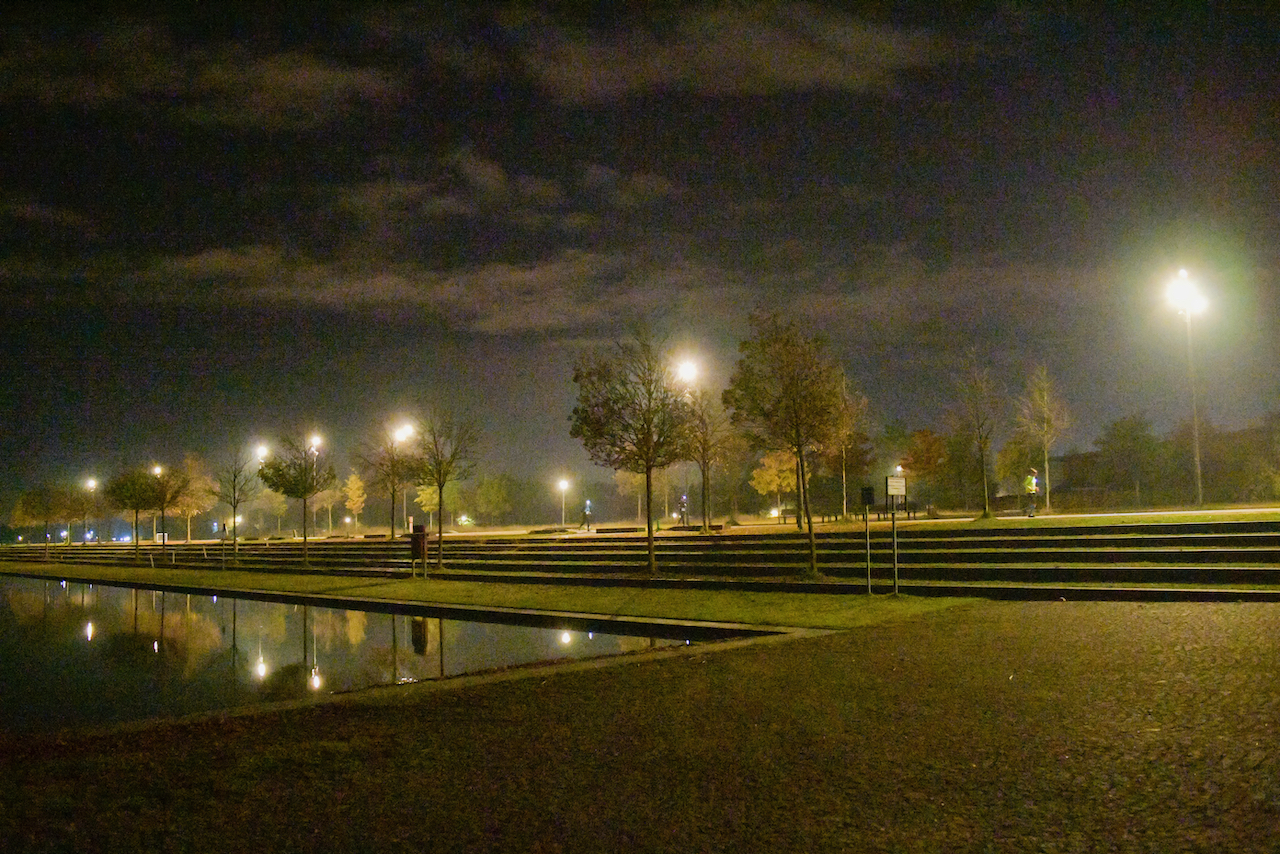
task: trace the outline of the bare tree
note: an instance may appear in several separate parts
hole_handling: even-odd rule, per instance
[[[162,561],[167,551],[167,528],[165,523],[166,511],[182,500],[191,489],[191,479],[185,472],[156,465],[153,470],[156,483],[155,508],[158,512],[160,521],[159,532],[161,543]]]
[[[1018,400],[1017,429],[1026,439],[1026,443],[1035,447],[1041,456],[1044,490],[1044,507],[1046,511],[1051,510],[1049,459],[1051,448],[1071,425],[1070,414],[1060,397],[1046,367],[1038,364],[1028,377],[1024,393]]]
[[[357,462],[374,485],[386,490],[390,497],[390,538],[395,540],[397,496],[411,484],[421,479],[424,461],[422,453],[405,444],[407,437],[400,434],[388,433],[380,443],[364,449],[356,455]]]
[[[480,436],[478,428],[470,420],[457,418],[452,413],[436,411],[424,419],[420,449],[422,464],[421,472],[424,482],[435,488],[437,501],[437,570],[443,569],[443,533],[445,504],[444,500],[445,490],[450,483],[466,479],[473,473]]]
[[[305,446],[291,439],[283,439],[280,444],[280,453],[262,463],[259,474],[265,485],[287,497],[302,500],[303,564],[308,562],[308,532],[307,525],[308,503],[313,496],[334,484],[336,477],[332,464],[323,460],[322,452],[319,442],[314,439]]]
[[[957,399],[952,409],[951,416],[957,432],[964,437],[973,452],[980,471],[983,491],[983,518],[991,516],[989,476],[993,435],[997,425],[999,409],[999,394],[988,368],[980,363],[975,347],[965,356],[959,373],[954,380]]]
[[[642,327],[629,342],[616,342],[612,348],[582,356],[575,367],[573,381],[578,387],[577,404],[572,413],[570,435],[581,440],[591,460],[614,470],[626,470],[645,475],[645,499],[649,573],[656,573],[652,499],[654,471],[685,458],[689,412],[689,401],[674,380],[669,352]]]
[[[808,495],[806,459],[809,453],[830,442],[836,430],[845,386],[844,372],[828,351],[822,338],[803,334],[795,322],[777,315],[755,312],[749,317],[753,335],[739,344],[740,356],[723,397],[733,424],[743,430],[757,447],[769,450],[788,450],[794,455],[798,471],[797,486],[804,519],[807,523],[810,556],[809,575],[817,575],[817,550]]]
[[[247,453],[241,452],[231,458],[215,472],[214,490],[213,494],[216,499],[229,507],[231,514],[231,522],[233,545],[233,551],[238,553],[238,531],[239,509],[242,505],[255,500],[262,491],[262,485]]]
[[[848,518],[848,478],[851,467],[857,474],[865,471],[869,461],[869,439],[864,429],[864,424],[869,404],[865,396],[851,389],[846,381],[842,392],[831,440],[820,449],[829,470],[838,470],[840,475],[842,502],[842,518]]]
[[[711,498],[710,481],[712,467],[722,454],[724,445],[731,432],[727,417],[720,403],[712,392],[702,389],[690,394],[690,421],[688,433],[689,455],[699,468],[701,482],[702,532],[709,533],[709,518]]]

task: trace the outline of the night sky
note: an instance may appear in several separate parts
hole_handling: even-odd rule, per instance
[[[1185,325],[1163,302],[1164,282],[1185,266],[1211,301],[1194,330],[1204,418],[1218,427],[1244,427],[1279,407],[1280,250],[1280,14],[1214,14],[1199,3],[1153,13],[1089,12],[1093,4],[848,4],[742,2],[722,4],[647,3],[633,18],[588,11],[588,4],[182,4],[176,13],[98,12],[49,3],[0,23],[0,281],[4,373],[0,381],[0,508],[35,480],[106,477],[123,465],[178,461],[188,449],[215,459],[258,440],[319,429],[340,458],[396,420],[437,404],[471,413],[485,425],[485,469],[541,478],[599,476],[568,432],[574,356],[646,320],[704,366],[706,384],[723,387],[753,307],[784,308],[828,336],[879,425],[941,428],[957,357],[974,346],[1011,393],[1036,361],[1048,365],[1077,422],[1061,448],[1089,448],[1106,422],[1140,412],[1162,433],[1189,417]]]

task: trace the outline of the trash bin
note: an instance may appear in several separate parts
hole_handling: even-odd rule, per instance
[[[427,535],[425,525],[419,524],[415,524],[412,528],[412,532],[410,536],[411,548],[411,560],[415,562],[420,561],[425,565],[427,548],[426,545]]]

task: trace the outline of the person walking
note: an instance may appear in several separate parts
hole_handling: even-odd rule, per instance
[[[1026,511],[1028,517],[1034,517],[1036,508],[1036,499],[1038,492],[1038,471],[1032,467],[1024,480],[1024,490],[1026,498]]]

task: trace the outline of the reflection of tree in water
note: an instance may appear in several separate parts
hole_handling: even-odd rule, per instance
[[[223,643],[222,629],[215,619],[191,608],[191,596],[184,594],[169,595],[161,602],[160,595],[144,591],[139,593],[138,609],[136,615],[136,634],[145,638],[161,640],[169,665],[180,662],[184,675],[189,676],[202,668],[207,658],[221,650]],[[128,621],[128,634],[134,634],[132,628],[135,624],[132,597],[122,607]]]
[[[335,640],[346,637],[348,629],[347,620],[344,612],[326,608],[311,608],[310,613],[310,628],[313,640],[319,648],[326,652],[333,650]]]
[[[308,695],[309,691],[308,682],[310,672],[307,666],[300,662],[294,662],[283,666],[271,672],[261,684],[258,693],[265,700],[277,700],[298,699]]]
[[[439,675],[439,619],[373,615],[374,623],[368,627],[372,637],[367,632],[365,641],[355,648],[357,660],[350,680],[353,685],[366,684],[391,684],[395,681],[436,679]],[[393,645],[391,625],[395,620],[395,637]]]
[[[352,647],[358,647],[365,641],[368,621],[368,616],[366,612],[349,610],[345,612],[347,642]]]
[[[4,599],[9,609],[19,624],[27,624],[39,620],[46,612],[45,595],[42,591],[10,587]]]

